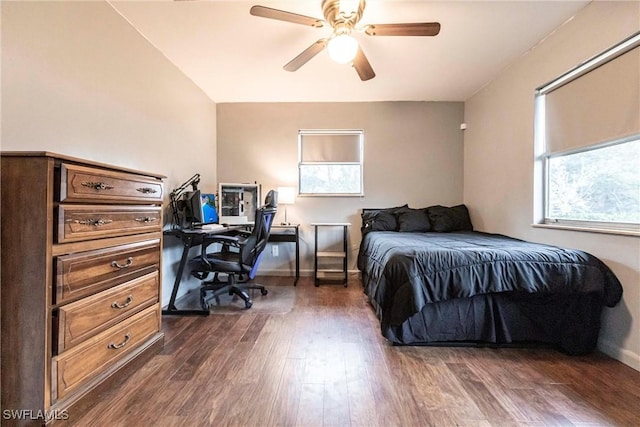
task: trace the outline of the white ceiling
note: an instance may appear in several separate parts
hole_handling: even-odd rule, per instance
[[[373,80],[362,82],[350,65],[340,65],[331,61],[326,52],[322,52],[293,74],[283,70],[283,66],[315,41],[330,34],[330,29],[308,27],[297,24],[252,16],[248,12],[252,5],[258,4],[322,19],[321,0],[189,1],[158,0],[150,1],[110,0],[113,7],[215,102],[309,102],[410,100],[433,101],[464,101],[493,79],[502,70],[586,5],[590,1],[427,1],[369,0],[360,23],[440,22],[443,28],[437,37],[374,37],[358,34],[358,39],[377,75]]]

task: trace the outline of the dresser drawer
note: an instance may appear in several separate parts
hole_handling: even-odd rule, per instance
[[[58,209],[58,224],[57,243],[62,243],[133,234],[161,231],[162,224],[161,207],[80,205],[60,205]]]
[[[148,177],[103,169],[63,163],[61,166],[60,195],[60,202],[81,202],[112,203],[116,202],[131,203],[146,203],[161,202],[163,198],[163,185],[161,181]]]
[[[160,305],[157,304],[128,318],[94,337],[52,359],[52,396],[53,400],[63,398],[90,380],[101,372],[111,367],[160,330]]]
[[[86,296],[117,285],[122,284],[142,275],[157,271],[160,265],[160,239],[150,240],[107,248],[64,255],[56,258],[56,286],[54,303],[59,304]]]
[[[134,313],[159,302],[159,272],[152,273],[118,286],[66,305],[59,308],[57,322],[58,329],[57,342],[57,352],[61,353],[67,349],[79,344],[88,338],[108,328]]]

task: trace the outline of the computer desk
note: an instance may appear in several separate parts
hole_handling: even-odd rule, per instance
[[[171,297],[166,309],[162,310],[162,314],[167,315],[209,315],[209,310],[190,309],[186,310],[178,309],[175,304],[183,273],[189,257],[189,251],[192,247],[197,246],[202,244],[204,237],[217,234],[223,234],[239,230],[246,230],[251,224],[239,224],[237,225],[230,225],[223,228],[211,230],[201,229],[176,229],[166,230],[162,233],[166,236],[174,236],[180,238],[183,244],[183,250],[173,287]],[[294,285],[295,287],[300,276],[299,249],[299,224],[275,224],[271,227],[271,231],[268,242],[277,243],[286,242],[295,244],[295,274]]]
[[[169,304],[166,309],[162,310],[162,315],[209,315],[209,310],[192,310],[194,309],[184,310],[178,309],[175,304],[176,299],[183,273],[189,257],[189,251],[192,247],[197,246],[202,244],[205,237],[218,234],[225,234],[234,231],[247,229],[245,225],[231,225],[223,228],[210,230],[204,229],[176,229],[166,230],[162,233],[167,236],[174,236],[181,239],[183,246],[183,251],[176,275]]]

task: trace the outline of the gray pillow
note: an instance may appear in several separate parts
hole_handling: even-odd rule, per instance
[[[431,224],[426,209],[418,209],[404,208],[396,211],[396,216],[398,224],[398,231],[403,232],[427,232],[431,230]]]
[[[451,207],[446,207],[438,205],[429,207],[427,209],[428,216],[432,226],[432,230],[438,232],[468,231],[472,231],[473,227],[469,215],[467,207],[463,204]]]
[[[372,231],[396,231],[398,228],[398,224],[394,214],[398,209],[408,208],[408,204],[403,206],[381,209],[371,209],[363,210],[361,217],[362,217],[362,226],[361,230],[363,234]]]

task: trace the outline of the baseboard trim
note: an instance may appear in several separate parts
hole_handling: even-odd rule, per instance
[[[611,357],[625,364],[638,371],[640,371],[640,355],[632,352],[626,349],[621,348],[610,341],[601,339],[598,344],[599,350]]]
[[[269,269],[261,268],[258,272],[258,276],[262,275],[265,276],[277,276],[292,277],[296,274],[289,269]],[[314,274],[314,270],[310,269],[300,269],[300,277],[312,277]],[[360,271],[356,269],[352,270],[348,270],[348,274],[351,275],[356,274],[360,274]]]

